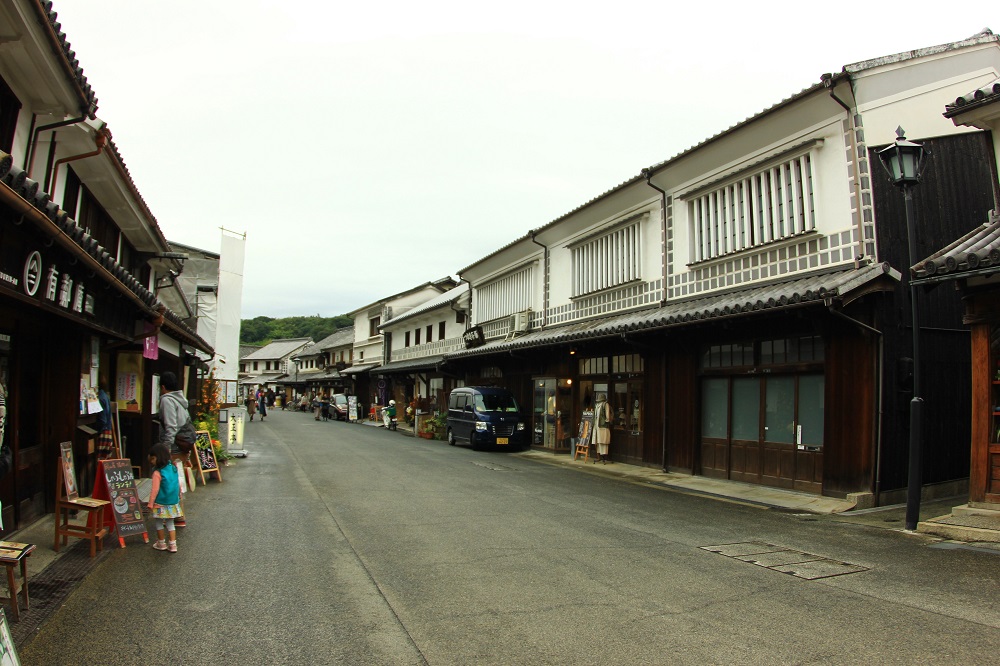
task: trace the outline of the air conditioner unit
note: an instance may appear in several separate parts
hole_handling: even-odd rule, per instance
[[[523,333],[529,331],[531,310],[526,310],[524,311],[512,314],[510,320],[510,329],[511,333]]]

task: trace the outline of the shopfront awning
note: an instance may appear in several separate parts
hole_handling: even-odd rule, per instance
[[[365,373],[380,366],[377,362],[372,364],[361,364],[353,365],[339,372],[344,375],[355,375]]]
[[[447,354],[448,359],[458,359],[534,347],[552,346],[575,341],[604,338],[637,332],[648,332],[772,311],[808,306],[829,306],[848,303],[866,293],[893,289],[900,279],[901,274],[886,263],[876,263],[864,267],[824,272],[786,281],[753,286],[704,297],[671,302],[663,306],[531,332],[512,339],[494,340],[478,347]]]
[[[273,373],[269,374],[263,374],[247,377],[239,380],[239,385],[260,385],[276,383],[286,379],[288,375],[284,373]]]
[[[445,361],[445,356],[441,355],[432,356],[409,359],[389,363],[380,367],[378,372],[383,373],[404,372],[423,370],[430,370],[435,369]]]

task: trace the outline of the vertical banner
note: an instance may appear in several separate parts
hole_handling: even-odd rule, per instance
[[[216,354],[213,366],[216,379],[238,381],[239,359],[239,333],[241,324],[243,283],[246,234],[234,234],[223,229],[221,243],[217,308],[217,319],[214,343]]]

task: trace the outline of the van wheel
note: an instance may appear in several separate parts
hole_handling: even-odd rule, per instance
[[[452,430],[449,428],[447,431],[447,441],[450,446],[455,446],[457,443]]]

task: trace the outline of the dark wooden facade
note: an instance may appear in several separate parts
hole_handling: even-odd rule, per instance
[[[0,359],[5,367],[8,396],[5,441],[11,447],[14,467],[0,483],[4,533],[21,528],[54,509],[59,442],[72,441],[81,493],[90,493],[96,473],[96,414],[80,414],[80,377],[90,373],[96,350],[101,384],[114,399],[114,389],[110,382],[117,374],[118,354],[129,351],[141,354],[143,342],[134,340],[136,328],[144,323],[150,312],[84,262],[81,248],[54,242],[44,231],[45,221],[39,213],[11,208],[0,201]],[[183,378],[185,367],[177,356],[161,351],[158,361],[144,361],[141,376],[145,405],[141,413],[121,412],[120,423],[133,464],[143,465],[157,426],[150,408],[153,375],[171,369]],[[58,297],[62,275],[71,280],[72,299],[62,303]],[[26,284],[39,280],[39,289],[32,293]],[[86,300],[75,300],[78,288]],[[41,267],[35,275],[28,265]],[[186,395],[194,395],[192,382]],[[56,296],[49,292],[55,283]]]
[[[923,439],[923,482],[931,484],[968,477],[971,414],[970,331],[962,322],[961,294],[950,286],[919,290],[922,377],[924,406]],[[879,311],[876,326],[884,333],[886,366],[883,395],[882,448],[878,482],[882,490],[900,489],[906,487],[909,433],[909,403],[912,397],[912,340],[908,272],[905,268],[910,265],[903,196],[880,171],[872,174],[880,258],[899,268],[903,275],[890,304]],[[993,205],[993,174],[982,166],[996,162],[987,134],[978,132],[921,141],[933,153],[920,184],[913,190],[916,207],[916,260],[926,257],[982,224]],[[882,170],[874,148],[869,155],[873,169]]]
[[[997,340],[1000,336],[1000,285],[994,284],[992,286],[971,291],[965,298],[966,308],[965,322],[971,327],[971,362],[972,380],[971,441],[969,483],[969,504],[993,508],[1000,506],[1000,407],[1000,355],[997,351]]]

